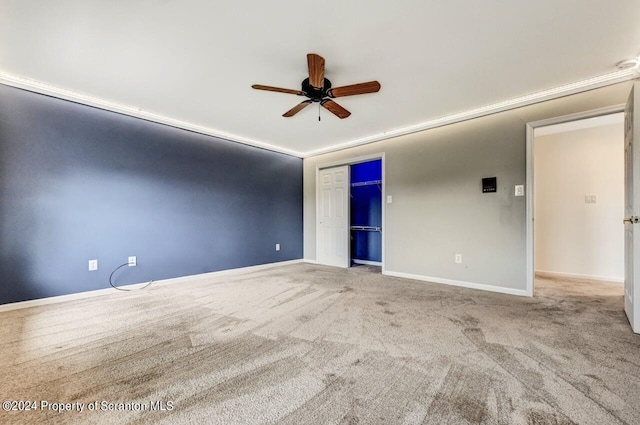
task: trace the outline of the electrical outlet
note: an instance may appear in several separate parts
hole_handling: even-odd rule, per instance
[[[278,251],[280,251],[280,245],[278,242],[275,246],[275,250]]]
[[[97,271],[98,269],[98,259],[88,260],[88,270],[91,271]]]
[[[129,256],[128,259],[128,267],[137,266],[137,257],[135,256]]]
[[[462,254],[455,254],[455,263],[462,263]]]
[[[391,204],[393,201],[392,195],[388,195],[387,194],[386,199],[387,204]]]
[[[515,195],[516,197],[520,197],[524,196],[524,185],[516,185],[515,188]]]

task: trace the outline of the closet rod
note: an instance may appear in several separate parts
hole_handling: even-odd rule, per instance
[[[381,232],[382,228],[381,227],[373,226],[350,226],[351,231],[352,230],[367,231],[377,231]]]

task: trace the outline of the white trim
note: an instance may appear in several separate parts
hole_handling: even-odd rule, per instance
[[[376,153],[374,154],[364,155],[356,157],[352,157],[347,159],[343,159],[327,163],[318,164],[316,167],[317,170],[329,168],[346,165],[352,165],[364,162],[366,162],[383,158],[384,153]]]
[[[600,108],[593,110],[570,114],[551,118],[532,122],[526,124],[533,127],[533,129],[541,127],[579,120],[598,117],[603,115],[616,114],[621,112],[624,113],[625,104],[618,104],[612,106]]]
[[[381,200],[382,204],[382,232],[381,266],[382,272],[384,275],[386,254],[385,252],[386,242],[386,183],[385,160],[385,152],[378,153],[343,159],[328,163],[324,163],[316,165],[315,174],[316,210],[315,224],[316,242],[316,260],[304,260],[318,265],[317,260],[319,249],[318,226],[319,209],[318,182],[319,173],[321,169],[336,167],[337,166],[352,165],[379,159],[381,160],[382,174],[382,196]]]
[[[604,115],[624,112],[625,104],[621,104],[589,111],[566,115],[538,121],[532,122],[526,124],[526,290],[527,296],[534,296],[535,266],[535,248],[534,244],[535,228],[534,193],[534,143],[535,137],[534,133],[536,128],[578,120],[592,118]]]
[[[304,152],[289,149],[234,134],[145,111],[138,107],[127,105],[81,93],[5,72],[0,72],[0,84],[3,84],[115,112],[199,133],[295,156],[305,158],[358,146],[459,122],[521,107],[634,79],[640,75],[638,69],[630,68],[538,92],[430,120],[416,124],[352,140],[341,142],[328,147]]]
[[[114,287],[96,290],[64,295],[24,301],[11,303],[0,305],[0,312],[10,311],[20,309],[35,307],[88,298],[117,293]],[[302,259],[292,260],[238,268],[200,274],[160,280],[153,282],[152,286],[162,286],[197,279],[209,278],[227,275],[233,275],[253,272],[280,266],[302,263]],[[148,282],[120,286],[121,288],[134,289],[145,286]]]
[[[410,279],[428,282],[480,290],[519,296],[528,296],[526,290],[515,289],[506,287],[497,286],[478,283],[462,281],[440,278],[418,275],[406,273],[389,271],[383,271],[383,275]]]
[[[315,206],[316,212],[314,222],[315,243],[316,247],[315,252],[315,264],[322,264],[318,262],[320,248],[319,241],[319,228],[318,230],[320,213],[319,193],[318,195],[319,187],[319,179],[320,167],[316,165],[315,172],[315,185],[314,189],[315,195]],[[304,240],[304,234],[303,237]]]
[[[181,120],[176,119],[144,110],[138,107],[127,105],[81,93],[57,87],[41,82],[3,72],[0,72],[0,83],[10,86],[50,96],[101,109],[126,115],[169,126],[223,139],[294,156],[302,158],[303,153],[245,137]]]
[[[304,258],[306,259],[303,259],[304,264],[305,263],[317,265],[319,263],[315,260],[309,259]]]
[[[569,278],[591,280],[610,282],[620,283],[624,283],[624,277],[613,277],[593,275],[589,275],[569,273],[553,271],[537,270],[535,272],[536,276],[544,277],[561,278]]]
[[[563,133],[583,130],[595,127],[599,127],[611,125],[624,125],[624,113],[615,113],[611,114],[603,115],[587,119],[572,121],[554,125],[549,125],[542,127],[537,127],[533,135],[537,137]]]
[[[532,124],[526,123],[526,172],[525,195],[526,210],[525,217],[526,239],[526,278],[525,289],[527,296],[534,297],[535,264],[534,235],[534,201],[533,148],[534,134],[535,128]]]
[[[367,265],[378,266],[382,266],[382,262],[378,261],[363,260],[355,259],[350,260],[355,264]]]
[[[381,259],[381,272],[384,273],[385,271],[386,257],[386,239],[387,231],[386,208],[386,176],[385,153],[382,153],[381,156],[382,177],[381,194],[381,204],[382,236]]]

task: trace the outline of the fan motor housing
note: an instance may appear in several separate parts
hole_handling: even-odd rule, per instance
[[[314,102],[320,102],[323,98],[327,97],[327,92],[332,86],[330,80],[324,77],[324,84],[323,88],[319,89],[312,86],[309,82],[309,77],[303,80],[301,89],[309,99],[310,99]]]

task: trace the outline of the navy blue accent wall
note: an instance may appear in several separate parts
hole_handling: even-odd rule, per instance
[[[138,267],[123,268],[114,281],[120,285],[302,258],[302,159],[182,130],[5,86],[0,85],[0,304],[98,289],[108,287],[109,273],[133,254],[138,257]],[[99,259],[99,271],[88,272],[88,259]],[[275,243],[281,243],[281,251],[275,252]]]
[[[373,185],[351,186],[351,226],[382,226],[382,202],[381,185],[371,184]],[[382,240],[380,231],[351,231],[351,258],[370,261],[381,261]],[[376,160],[357,164],[351,165],[351,184],[381,180],[382,175],[381,160]]]

